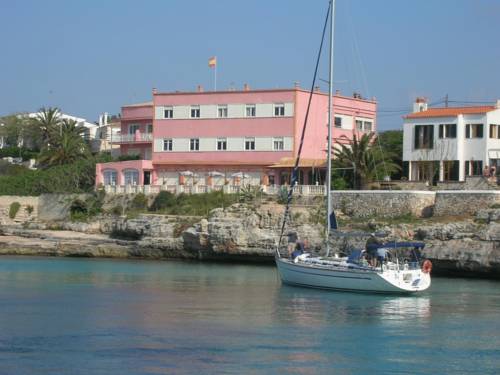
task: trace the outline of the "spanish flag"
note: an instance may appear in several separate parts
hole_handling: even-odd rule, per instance
[[[217,60],[216,56],[212,56],[214,57],[210,57],[208,61],[208,66],[212,68],[216,67],[217,61]]]

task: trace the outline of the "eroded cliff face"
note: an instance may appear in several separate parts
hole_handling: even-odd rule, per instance
[[[242,204],[236,204],[225,209],[214,209],[207,218],[154,215],[140,215],[135,218],[113,217],[101,217],[90,223],[59,222],[55,223],[32,222],[24,227],[3,227],[4,235],[0,237],[0,253],[12,254],[112,257],[135,257],[161,259],[174,258],[258,261],[272,261],[282,222],[283,206],[275,204],[266,204],[259,207]],[[371,221],[371,231],[384,232],[387,240],[422,240],[427,244],[422,254],[434,263],[433,272],[437,274],[455,274],[459,276],[482,276],[500,278],[500,209],[479,210],[474,218],[464,219],[444,219],[439,222],[418,221],[411,224],[384,225]],[[325,250],[322,225],[314,223],[314,214],[304,208],[296,207],[292,210],[291,223],[285,231],[296,231],[300,237],[307,238],[314,253],[322,254]],[[370,232],[346,228],[340,232],[333,233],[330,241],[333,252],[346,253],[354,247],[363,248]],[[138,240],[112,239],[109,235],[116,232],[137,234]]]

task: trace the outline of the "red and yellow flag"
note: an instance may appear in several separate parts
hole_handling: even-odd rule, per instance
[[[217,60],[216,56],[212,56],[214,57],[210,57],[208,61],[208,66],[212,68],[215,67],[216,67],[217,61]]]

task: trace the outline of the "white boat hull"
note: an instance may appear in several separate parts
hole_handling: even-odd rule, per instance
[[[300,262],[296,263],[288,259],[282,258],[276,258],[276,262],[282,281],[287,284],[312,288],[316,288],[347,291],[386,293],[401,293],[405,294],[419,292],[425,290],[430,286],[431,282],[430,274],[422,272],[421,270],[401,270],[361,269],[352,269],[347,267],[339,266],[322,267]]]

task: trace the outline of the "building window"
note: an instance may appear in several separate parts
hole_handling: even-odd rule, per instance
[[[164,139],[163,142],[163,151],[172,151],[173,149],[173,140],[171,139]]]
[[[133,135],[134,133],[135,135],[136,131],[140,130],[140,125],[138,124],[132,124],[134,125],[129,125],[129,134]]]
[[[483,124],[466,124],[466,138],[482,138],[483,136]]]
[[[255,150],[255,138],[245,138],[245,150]]]
[[[275,104],[274,107],[274,116],[279,117],[285,116],[285,105],[283,104]]]
[[[256,115],[256,105],[254,104],[247,104],[246,107],[246,117],[255,117]]]
[[[500,125],[490,124],[490,138],[499,139],[500,139]]]
[[[453,161],[443,161],[443,177],[444,181],[458,181],[459,179],[459,163],[458,159]]]
[[[164,110],[164,118],[167,119],[172,119],[173,117],[173,107],[165,107]]]
[[[337,127],[342,127],[342,118],[340,117],[335,117],[334,120],[334,126]]]
[[[198,106],[191,106],[191,110],[190,115],[191,118],[200,118],[200,107]]]
[[[219,151],[223,151],[227,150],[227,139],[225,138],[218,138],[217,141],[217,150]]]
[[[146,127],[146,133],[151,134],[153,131],[153,125],[151,124],[147,124]]]
[[[372,122],[370,121],[364,121],[364,131],[367,132],[371,132],[372,130]]]
[[[219,105],[218,108],[218,117],[221,118],[227,118],[228,116],[228,109],[227,105]]]
[[[467,163],[469,167],[468,175],[471,176],[481,176],[483,173],[483,168],[482,161],[480,160],[472,160]]]
[[[433,135],[434,125],[416,125],[415,128],[414,149],[433,149]]]
[[[356,120],[356,130],[361,131],[363,131],[363,121],[359,120]],[[338,126],[341,126],[341,118],[339,118],[340,120],[340,125]]]
[[[439,138],[456,138],[456,124],[440,124],[439,127]]]
[[[104,178],[104,185],[111,185],[113,186],[117,184],[117,174],[116,170],[105,170],[103,174]]]
[[[199,151],[199,139],[197,138],[193,139],[190,139],[190,151]]]
[[[278,151],[282,151],[284,148],[284,142],[283,137],[273,138],[273,150]]]
[[[125,185],[138,185],[139,181],[139,174],[137,170],[125,170],[124,173],[124,181]]]

